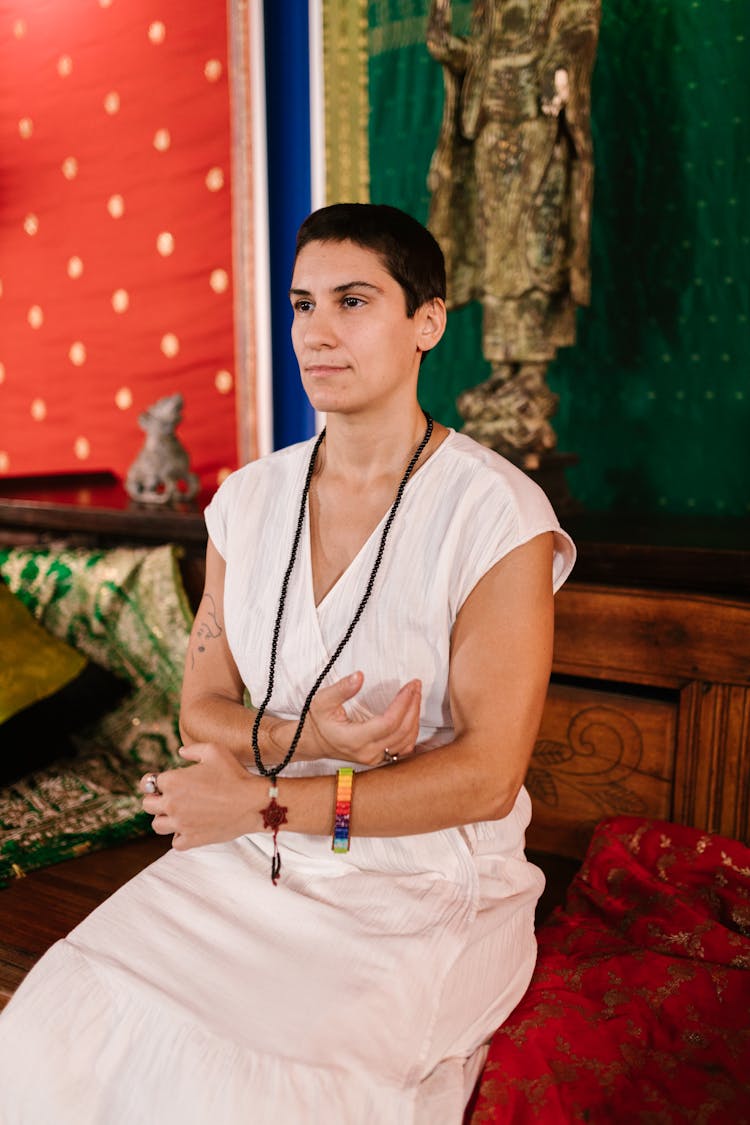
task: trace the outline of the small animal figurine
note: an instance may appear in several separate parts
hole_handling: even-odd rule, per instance
[[[188,454],[174,432],[182,419],[183,397],[178,393],[160,399],[139,415],[139,424],[146,434],[145,442],[137,457],[128,470],[125,482],[125,490],[134,501],[146,504],[167,504],[179,500],[191,500],[199,489],[199,477],[190,471]]]

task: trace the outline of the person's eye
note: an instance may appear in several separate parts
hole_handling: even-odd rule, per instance
[[[342,306],[345,308],[357,308],[362,306],[366,303],[362,298],[352,295],[347,295],[342,298]]]
[[[295,301],[293,307],[295,312],[302,313],[307,313],[312,309],[313,303],[308,299],[300,298]]]

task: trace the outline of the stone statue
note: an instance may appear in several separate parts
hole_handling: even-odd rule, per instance
[[[130,467],[125,480],[125,489],[129,496],[140,503],[165,504],[180,500],[191,500],[199,489],[199,478],[190,471],[188,454],[174,432],[182,419],[183,397],[179,393],[160,399],[139,415],[139,424],[146,434],[145,442],[136,459]]]
[[[450,0],[433,0],[428,21],[427,48],[444,69],[445,99],[443,122],[427,180],[432,196],[428,225],[445,251],[450,309],[478,299],[483,307],[482,354],[492,365],[491,377],[459,396],[458,409],[465,421],[464,432],[507,455],[542,454],[555,448],[556,436],[549,421],[558,402],[545,383],[546,369],[559,347],[574,343],[576,307],[590,303],[589,248],[593,169],[590,129],[590,82],[598,35],[600,0],[474,0],[470,36],[453,35]]]

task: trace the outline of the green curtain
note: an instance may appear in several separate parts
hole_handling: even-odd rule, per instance
[[[581,464],[568,474],[573,493],[589,510],[744,515],[750,510],[750,216],[750,29],[748,0],[603,0],[600,42],[592,89],[596,173],[592,239],[593,298],[591,308],[579,311],[577,344],[560,352],[549,372],[550,385],[561,397],[555,424],[561,450],[578,453]],[[375,0],[369,4],[370,163],[372,201],[399,205],[425,221],[429,202],[425,179],[442,112],[442,73],[424,46],[427,0]],[[460,390],[482,380],[489,370],[481,355],[479,306],[453,312],[446,340],[425,364],[421,391],[424,405],[446,424],[460,425],[454,403]],[[471,3],[454,4],[454,24],[460,33],[468,28]]]

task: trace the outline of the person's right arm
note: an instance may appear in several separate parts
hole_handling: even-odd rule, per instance
[[[224,617],[225,561],[209,538],[207,551],[205,586],[189,640],[181,697],[180,730],[184,745],[210,742],[225,746],[242,764],[253,763],[251,733],[256,711],[244,704],[244,686],[228,645]],[[348,719],[342,705],[360,690],[363,680],[361,673],[355,673],[316,693],[295,756],[297,760],[332,758],[368,765],[382,762],[384,746],[401,757],[413,751],[418,735],[421,690],[415,680],[403,686],[383,713],[360,723]],[[259,728],[259,747],[264,764],[271,767],[284,759],[296,728],[296,722],[265,714]],[[257,659],[267,661],[269,654],[261,653]]]
[[[223,607],[225,566],[224,560],[209,538],[206,559],[206,576],[202,598],[198,608],[189,641],[182,687],[180,718],[180,732],[184,744],[209,741],[224,745],[244,764],[252,759],[251,730],[255,714],[244,705],[244,687],[227,642]],[[265,716],[258,735],[262,756],[274,760],[274,736],[280,720]]]

